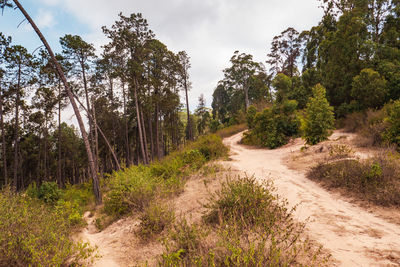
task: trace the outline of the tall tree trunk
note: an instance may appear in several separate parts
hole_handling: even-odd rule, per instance
[[[45,123],[44,140],[44,180],[47,181],[48,181],[47,166],[47,114],[45,114]]]
[[[157,97],[156,98],[155,109],[155,136],[156,141],[155,143],[157,160],[161,158],[160,139],[160,135],[159,118],[159,105],[158,101],[157,96],[158,92],[156,89],[155,93]]]
[[[151,156],[151,160],[154,161],[154,145],[153,132],[151,120],[149,119],[148,122],[150,135],[149,139],[150,137],[150,144]],[[151,116],[151,114],[149,114],[149,118]]]
[[[123,83],[122,82],[123,99],[123,103],[124,121],[124,128],[125,140],[126,148],[125,146],[126,152],[126,166],[129,167],[131,162],[130,157],[130,145],[129,138],[128,125],[127,112],[126,103],[126,99],[125,84]]]
[[[150,158],[148,154],[148,148],[147,137],[145,123],[144,124],[143,108],[140,108],[141,122],[141,124],[143,128],[143,139],[145,148],[145,152],[146,158],[147,163],[149,163],[149,158]]]
[[[97,204],[101,204],[102,200],[100,189],[99,181],[95,167],[94,162],[93,155],[90,146],[88,138],[81,115],[75,101],[71,90],[64,74],[60,65],[55,57],[53,52],[51,48],[42,34],[32,19],[19,2],[18,0],[12,0],[20,10],[31,25],[43,43],[50,56],[63,83],[67,92],[70,101],[76,116],[85,146],[87,152],[88,160],[92,176],[93,182],[93,189],[96,201]]]
[[[88,137],[91,144],[92,151],[94,160],[95,169],[97,174],[99,170],[98,161],[98,159],[95,146],[96,146],[95,141],[96,143],[95,139],[94,135],[95,135],[94,131],[96,130],[93,123],[93,117],[90,102],[87,83],[85,67],[85,63],[84,62],[80,62],[81,66],[83,82],[86,101],[86,109],[89,125],[89,135]]]
[[[58,184],[60,188],[64,186],[61,175],[61,100],[62,102],[61,95],[61,82],[59,79],[58,88],[58,95],[59,99],[58,104],[58,145],[58,151],[57,174],[57,178]]]
[[[92,119],[94,127],[94,137],[93,135],[94,142],[95,158],[96,169],[99,173],[99,155],[98,138],[98,133],[97,129],[98,127],[96,119],[95,102],[95,100],[93,96],[92,98]]]
[[[6,144],[4,125],[3,103],[3,95],[4,95],[3,91],[1,87],[1,82],[0,84],[0,120],[1,128],[2,142],[2,146],[3,166],[3,171],[4,179],[6,186],[9,182],[8,180],[7,165]]]
[[[20,93],[21,73],[21,66],[19,63],[18,72],[18,78],[16,91],[15,104],[15,125],[14,148],[14,180],[13,185],[16,190],[20,189],[19,188],[18,173],[19,167],[18,160],[19,132],[19,111]]]
[[[146,157],[145,149],[141,123],[141,119],[139,107],[137,91],[138,83],[135,79],[134,92],[135,101],[137,120],[138,130],[139,136],[139,140],[141,148],[141,152],[144,164],[148,164]]]
[[[244,89],[245,99],[245,111],[247,112],[249,105],[250,105],[248,93],[249,89],[246,84],[243,89]]]
[[[190,117],[189,103],[188,96],[188,88],[187,79],[185,76],[184,81],[184,85],[186,98],[187,116],[187,139],[189,140],[193,140],[193,136],[192,131]]]

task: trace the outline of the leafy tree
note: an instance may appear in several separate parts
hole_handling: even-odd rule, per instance
[[[253,55],[243,53],[239,54],[239,51],[235,51],[234,55],[230,59],[231,65],[232,66],[224,70],[225,80],[227,84],[232,87],[236,90],[242,90],[244,94],[244,98],[245,110],[250,106],[249,91],[251,83],[251,79],[253,75],[257,74],[258,72],[262,72],[262,68],[261,64],[253,61]]]
[[[282,73],[278,73],[280,74],[277,74],[272,82],[272,86],[275,88],[276,92],[276,102],[280,103],[284,102],[285,99],[288,99],[288,95],[289,95],[292,88],[292,82],[291,78],[286,75]]]
[[[362,70],[359,75],[355,76],[353,79],[351,95],[357,102],[358,106],[362,109],[373,108],[377,108],[382,107],[385,102],[387,95],[386,80],[377,72],[372,69],[367,68]]]
[[[306,140],[307,144],[313,145],[327,139],[329,135],[330,131],[334,126],[334,119],[333,108],[329,104],[326,98],[326,89],[322,85],[318,84],[313,89],[313,95],[310,99],[305,110],[305,115],[303,119],[301,127],[302,127],[303,137]]]
[[[251,119],[254,112],[254,108],[249,109],[248,116],[251,122],[252,128],[251,126],[250,131],[245,134],[243,141],[246,144],[264,146],[273,149],[286,144],[291,137],[297,135],[299,127],[299,121],[296,114],[297,104],[296,100],[289,100],[265,109],[263,111],[256,113],[252,120]]]
[[[293,77],[297,71],[297,60],[300,55],[300,43],[299,34],[294,28],[290,27],[285,30],[279,35],[274,37],[271,46],[271,51],[268,55],[267,63],[271,66],[270,72],[275,75],[279,73],[283,73],[289,77]]]

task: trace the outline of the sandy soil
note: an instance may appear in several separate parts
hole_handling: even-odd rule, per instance
[[[231,147],[231,161],[225,162],[226,166],[243,171],[248,175],[254,175],[258,179],[272,179],[279,195],[286,198],[291,206],[297,206],[295,215],[299,221],[307,221],[307,231],[310,237],[325,247],[332,255],[337,264],[343,266],[395,266],[400,265],[400,226],[369,212],[365,209],[343,197],[340,193],[327,191],[314,182],[306,178],[304,167],[299,169],[288,166],[290,156],[296,155],[304,144],[299,138],[285,146],[276,150],[256,149],[238,144],[241,138],[242,132],[229,138],[224,139],[225,144]],[[316,163],[316,159],[304,156],[304,160],[298,157],[299,165],[304,166]],[[334,140],[345,139],[352,137],[341,138],[342,133],[337,132],[330,138]],[[368,151],[357,151],[356,156],[363,158],[368,156]]]
[[[118,220],[109,226],[104,231],[99,232],[95,226],[95,216],[90,216],[90,212],[86,212],[84,217],[88,225],[75,239],[80,241],[89,242],[91,246],[97,247],[98,258],[91,263],[86,263],[86,265],[98,267],[131,266],[158,266],[158,260],[164,250],[161,240],[156,238],[149,242],[142,242],[136,233],[140,224],[140,220],[135,215]],[[211,170],[222,171],[221,166],[212,163],[203,168],[209,174],[205,174],[200,173],[191,177],[185,185],[184,192],[178,196],[167,200],[168,206],[174,207],[175,215],[178,220],[183,217],[190,223],[196,222],[200,221],[204,210],[203,205],[209,198],[210,192],[214,192],[220,188],[221,181],[225,176],[221,173],[216,174]]]

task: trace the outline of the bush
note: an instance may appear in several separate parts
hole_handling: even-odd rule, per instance
[[[197,141],[191,143],[184,149],[180,151],[176,151],[159,162],[155,162],[147,166],[136,166],[114,173],[109,180],[107,186],[109,189],[104,198],[104,210],[107,214],[117,218],[132,211],[141,212],[145,210],[157,195],[164,196],[181,192],[185,182],[185,177],[191,173],[199,169],[209,160],[216,159],[227,154],[228,149],[224,146],[220,137],[216,135],[201,136]]]
[[[104,196],[104,209],[107,214],[118,216],[124,215],[132,211],[143,211],[153,199],[156,194],[157,185],[160,183],[159,177],[151,176],[149,170],[145,171],[142,166],[137,167],[135,166],[128,169],[114,173],[113,177],[110,182],[110,191]]]
[[[283,104],[276,105],[271,108],[267,108],[256,114],[253,120],[253,129],[246,133],[242,141],[244,144],[264,146],[272,149],[286,144],[291,136],[295,136],[297,134],[300,123],[295,112],[297,107],[297,102],[294,100],[290,100],[282,103]]]
[[[87,244],[79,243],[75,243],[70,239],[71,227],[70,221],[65,219],[65,217],[71,215],[68,210],[60,209],[55,209],[38,200],[29,197],[14,193],[7,189],[0,193],[0,266],[54,266],[67,265],[79,262],[79,260],[89,258],[93,251]]]
[[[154,236],[159,234],[165,229],[172,224],[175,218],[174,212],[166,206],[159,203],[154,203],[147,207],[144,211],[140,218],[141,222],[140,224],[139,235],[145,240],[152,238]]]
[[[166,242],[167,251],[160,262],[160,266],[288,266],[296,264],[313,265],[322,265],[326,259],[321,256],[319,250],[314,249],[302,235],[304,225],[295,223],[291,215],[292,211],[288,211],[285,207],[286,203],[270,192],[274,190],[270,182],[260,184],[253,178],[239,178],[234,180],[230,178],[222,185],[222,189],[211,196],[209,203],[205,205],[206,211],[204,218],[206,225],[190,225],[184,220],[178,223],[170,237]]]
[[[311,169],[308,174],[308,178],[322,182],[327,188],[345,188],[349,194],[364,200],[370,201],[376,204],[386,206],[400,206],[400,177],[400,168],[399,170],[397,159],[388,157],[384,155],[381,155],[368,160],[362,161],[347,159],[330,163],[321,163]]]
[[[250,130],[251,129],[254,127],[254,119],[257,112],[257,110],[254,106],[250,106],[247,111],[246,116],[247,124]]]
[[[386,100],[388,93],[386,85],[386,80],[377,72],[372,69],[367,68],[362,70],[361,70],[360,74],[353,78],[351,94],[352,97],[357,100],[357,105],[359,109],[376,108],[382,107]]]
[[[61,190],[59,190],[57,183],[53,182],[43,182],[40,187],[37,187],[35,183],[30,184],[26,192],[28,196],[32,197],[33,198],[38,198],[44,201],[45,203],[54,204],[60,199],[61,195]]]
[[[387,129],[384,133],[383,135],[386,140],[390,143],[395,144],[400,147],[400,100],[396,100],[393,104],[389,104],[386,109],[387,115],[386,122],[388,125]]]
[[[223,145],[221,137],[218,136],[214,134],[214,135],[203,136],[198,139],[193,145],[193,147],[201,152],[207,160],[212,160],[226,155],[228,151],[227,147]]]
[[[304,117],[302,121],[302,126],[303,138],[306,140],[307,144],[314,145],[318,143],[327,139],[334,125],[334,119],[333,108],[329,104],[325,96],[326,94],[326,90],[322,85],[318,84],[313,89],[313,97],[309,101],[306,108]]]

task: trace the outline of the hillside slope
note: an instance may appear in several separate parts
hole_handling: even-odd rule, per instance
[[[254,175],[258,179],[272,179],[279,195],[287,198],[290,206],[298,205],[295,215],[301,221],[308,220],[307,227],[310,237],[324,246],[332,255],[339,265],[348,266],[395,265],[400,264],[400,226],[375,215],[343,198],[339,193],[329,192],[305,177],[305,170],[292,170],[286,164],[285,159],[299,150],[304,144],[300,138],[283,147],[273,150],[251,148],[238,144],[242,137],[242,132],[224,140],[225,144],[230,147],[232,161],[226,162],[226,166],[242,171],[249,175]]]

